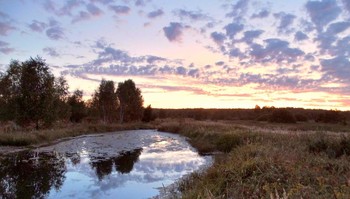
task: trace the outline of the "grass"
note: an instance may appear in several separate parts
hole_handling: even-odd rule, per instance
[[[61,138],[70,137],[91,133],[108,132],[122,130],[153,128],[157,127],[161,131],[176,133],[188,137],[190,144],[196,148],[201,154],[214,154],[215,161],[212,166],[203,172],[191,174],[186,180],[179,182],[179,188],[182,193],[182,198],[267,198],[273,199],[282,198],[350,198],[350,139],[345,133],[350,131],[347,126],[311,123],[283,124],[274,124],[252,121],[198,121],[181,119],[179,120],[158,120],[150,124],[139,123],[120,125],[91,125],[83,124],[54,129],[31,132],[0,133],[0,144],[18,146],[53,142]]]
[[[201,152],[207,153],[221,151],[221,155],[215,155],[214,165],[204,172],[192,174],[187,180],[181,182],[179,186],[184,198],[350,198],[350,139],[345,136],[337,136],[333,133],[327,134],[328,129],[322,133],[313,131],[304,130],[303,133],[297,133],[287,125],[274,124],[271,132],[275,132],[276,128],[284,132],[274,133],[268,133],[271,126],[267,125],[265,130],[261,131],[262,127],[254,128],[250,125],[245,125],[235,123],[221,122],[174,121],[164,123],[159,126],[161,130],[180,134],[189,137],[191,144]],[[258,129],[257,132],[251,129]]]
[[[89,134],[110,132],[117,131],[126,130],[143,129],[147,129],[154,128],[152,125],[139,122],[135,123],[121,124],[80,124],[72,125],[68,124],[66,127],[59,126],[55,128],[36,131],[26,131],[4,132],[0,132],[0,146],[26,146],[38,144],[49,144],[56,141],[60,139],[72,137]]]

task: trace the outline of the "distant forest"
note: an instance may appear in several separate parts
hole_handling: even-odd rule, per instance
[[[28,128],[44,128],[52,126],[56,121],[69,121],[75,123],[85,122],[92,123],[96,123],[100,122],[107,123],[120,123],[136,121],[140,121],[149,122],[157,118],[192,118],[196,120],[250,120],[285,123],[291,123],[311,121],[329,123],[340,123],[345,125],[350,119],[350,111],[345,112],[334,110],[315,110],[299,108],[289,108],[261,107],[257,105],[252,109],[152,109],[151,105],[145,108],[143,106],[144,100],[140,89],[136,87],[135,83],[131,79],[116,84],[112,81],[102,79],[99,86],[89,100],[85,101],[82,99],[83,95],[83,90],[76,90],[70,94],[68,91],[69,87],[64,77],[60,77],[56,78],[50,71],[48,66],[42,58],[36,57],[28,60],[24,62],[20,62],[15,60],[11,62],[6,72],[0,74],[0,122],[12,122],[16,125]]]

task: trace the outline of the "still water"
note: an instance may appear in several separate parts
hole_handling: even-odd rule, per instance
[[[22,152],[1,157],[0,162],[0,198],[126,198],[148,198],[158,195],[161,188],[169,185],[185,175],[200,169],[211,164],[211,156],[200,156],[186,141],[182,136],[151,130],[138,130],[79,137],[50,146],[40,148],[27,152]]]

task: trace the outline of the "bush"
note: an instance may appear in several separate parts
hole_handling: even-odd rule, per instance
[[[296,123],[296,119],[294,117],[288,110],[284,109],[276,109],[278,110],[274,110],[269,120],[270,122],[283,123]]]
[[[255,119],[258,121],[269,121],[271,116],[270,114],[265,114],[261,115],[257,118]]]
[[[322,137],[322,138],[315,140],[311,141],[310,140],[308,145],[309,151],[316,154],[320,153],[324,153],[330,158],[337,158],[344,155],[350,156],[350,139],[345,137],[344,137],[340,140],[327,140]]]
[[[304,122],[308,121],[308,117],[302,114],[296,114],[295,117],[296,121],[300,122]]]
[[[234,135],[224,134],[225,135],[220,135],[220,136],[216,141],[216,147],[219,151],[227,153],[231,151],[234,148],[242,144],[243,142],[242,137],[238,135]]]
[[[317,117],[316,122],[331,123],[341,123],[346,124],[345,117],[340,111],[333,110],[331,111],[327,111],[318,115],[318,119]]]

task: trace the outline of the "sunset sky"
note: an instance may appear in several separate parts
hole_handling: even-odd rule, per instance
[[[0,0],[0,71],[4,72],[12,59],[24,61],[37,56],[44,58],[56,76],[65,75],[71,90],[78,89],[84,90],[85,98],[89,98],[103,78],[117,82],[132,78],[141,90],[145,100],[145,105],[161,108],[253,108],[257,104],[261,106],[292,107],[350,110],[350,0],[273,0],[267,1],[245,0],[78,0]]]

